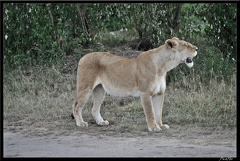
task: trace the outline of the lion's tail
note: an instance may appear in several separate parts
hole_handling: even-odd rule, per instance
[[[75,108],[76,107],[78,102],[76,100],[75,104],[72,105],[72,111],[71,116],[73,120],[74,118],[73,112]]]

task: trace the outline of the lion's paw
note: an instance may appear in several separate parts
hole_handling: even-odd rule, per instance
[[[109,125],[109,123],[106,119],[104,122],[104,120],[100,122],[98,122],[96,123],[100,126],[105,126]]]
[[[76,122],[76,125],[80,127],[88,127],[88,123],[83,121],[81,122]]]
[[[151,128],[152,127],[148,127],[148,130],[151,132],[158,132],[162,130],[158,125],[154,125],[156,126]]]
[[[166,124],[163,124],[161,127],[162,128],[167,129],[171,128]]]

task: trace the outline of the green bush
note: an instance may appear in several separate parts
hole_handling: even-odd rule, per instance
[[[237,7],[236,3],[155,3],[82,3],[78,4],[70,3],[51,3],[4,3],[3,8],[3,38],[4,66],[10,68],[22,66],[42,65],[47,63],[52,64],[63,61],[66,55],[72,55],[77,50],[84,48],[94,48],[97,42],[112,47],[123,45],[129,46],[128,42],[137,34],[139,38],[146,37],[150,39],[154,47],[162,45],[166,39],[175,36],[195,44],[199,47],[199,53],[195,60],[195,64],[194,68],[190,70],[183,66],[170,72],[169,78],[172,81],[183,77],[177,73],[193,74],[193,73],[201,76],[203,82],[207,82],[207,79],[215,78],[218,79],[228,79],[236,70],[236,42],[237,38],[236,31],[236,19]],[[130,32],[119,32],[115,30],[126,29],[134,34],[123,35]],[[109,30],[116,35],[109,36]]]

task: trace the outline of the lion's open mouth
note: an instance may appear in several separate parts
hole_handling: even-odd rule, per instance
[[[185,60],[185,63],[190,69],[193,65],[193,59],[189,57]]]

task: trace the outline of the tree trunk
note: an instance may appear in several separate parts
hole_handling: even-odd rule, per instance
[[[174,32],[175,33],[178,31],[179,27],[179,19],[182,6],[182,3],[178,3],[176,7],[173,8],[173,10],[176,10],[174,17],[171,21],[171,19],[169,19],[168,23],[170,27],[169,29],[172,29]],[[172,35],[172,31],[170,30],[168,34],[170,36]]]
[[[62,46],[61,35],[56,34],[55,31],[56,30],[52,30],[54,31],[52,36],[54,41],[55,40],[56,40],[58,44],[58,46],[61,50],[62,48]],[[46,6],[47,9],[50,17],[51,23],[54,29],[55,24],[54,26],[54,19],[50,8],[51,4],[52,3],[47,3]]]
[[[90,36],[89,29],[86,16],[87,5],[88,4],[84,3],[79,4],[79,3],[75,6],[77,7],[77,11],[79,18],[80,16],[81,21],[81,25],[84,32],[89,39]],[[87,47],[89,42],[88,39],[84,45],[86,47]]]

